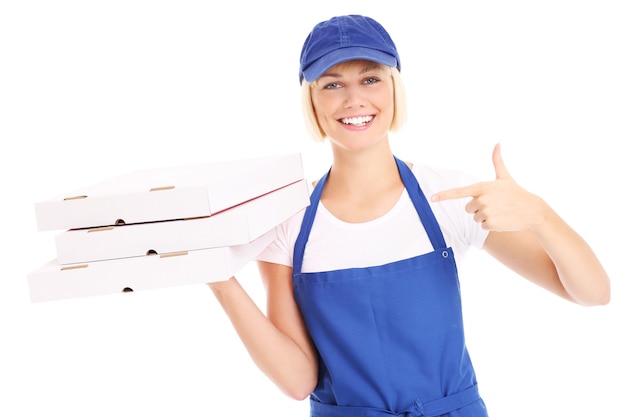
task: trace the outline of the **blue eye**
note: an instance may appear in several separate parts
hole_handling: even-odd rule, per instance
[[[334,89],[339,88],[339,84],[337,83],[330,83],[326,85],[325,84],[324,89]]]
[[[373,84],[378,82],[380,80],[374,77],[371,77],[364,80],[365,85],[366,84]]]

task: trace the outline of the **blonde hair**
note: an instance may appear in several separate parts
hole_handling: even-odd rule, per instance
[[[394,115],[389,130],[396,133],[406,123],[407,117],[407,101],[405,88],[399,70],[394,67],[389,67],[393,84],[394,94]],[[302,92],[301,96],[302,100],[303,114],[306,127],[313,139],[319,142],[324,141],[327,136],[319,124],[312,101],[311,88],[315,85],[315,81],[310,83],[303,79],[302,84]]]

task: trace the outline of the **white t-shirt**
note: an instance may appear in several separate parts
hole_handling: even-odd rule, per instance
[[[320,201],[312,228],[306,245],[302,267],[302,272],[316,272],[381,265],[431,252],[433,248],[406,189],[391,210],[379,218],[363,223],[348,223],[340,220],[331,214]],[[434,203],[430,203],[448,246],[452,247],[458,265],[470,247],[482,248],[488,233],[464,210],[469,198],[464,198]],[[277,239],[256,258],[259,260],[292,266],[293,250],[304,214],[302,210],[277,227]],[[478,182],[475,178],[463,173],[446,169],[415,165],[412,169],[427,199],[436,192]]]

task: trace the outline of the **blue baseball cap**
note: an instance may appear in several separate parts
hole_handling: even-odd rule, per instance
[[[373,19],[365,16],[357,15],[344,15],[335,17],[317,24],[306,38],[301,52],[299,76],[300,84],[304,80],[311,82],[317,79],[333,66],[346,61],[358,59],[368,60],[400,69],[400,60],[395,44],[383,26]]]

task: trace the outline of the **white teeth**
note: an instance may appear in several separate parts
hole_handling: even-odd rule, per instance
[[[356,126],[360,126],[364,125],[369,122],[373,119],[373,116],[362,116],[358,117],[353,117],[341,119],[341,122],[345,124],[355,125]]]

